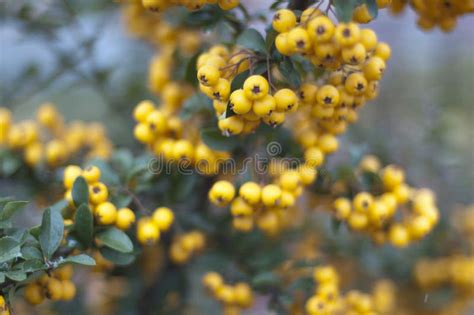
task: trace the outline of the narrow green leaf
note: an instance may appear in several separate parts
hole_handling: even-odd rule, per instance
[[[197,77],[197,70],[196,66],[197,60],[199,57],[201,53],[201,51],[200,51],[195,54],[189,59],[185,69],[185,75],[184,77],[185,81],[193,85],[193,86],[197,86],[198,82]]]
[[[267,34],[265,40],[266,47],[267,51],[270,51],[273,45],[274,45],[275,39],[278,34],[273,28],[269,28],[267,31]]]
[[[338,18],[339,21],[344,22],[349,22],[352,18],[353,12],[359,1],[355,0],[345,0],[343,1],[336,1],[335,4],[336,10],[336,14]]]
[[[378,15],[378,6],[376,0],[363,0],[363,1],[367,7],[370,14],[373,19],[375,19]]]
[[[28,203],[27,201],[10,201],[9,203],[8,201],[0,212],[0,221],[8,220],[9,219],[18,211],[22,210]]]
[[[251,71],[247,70],[237,75],[232,81],[231,86],[231,90],[232,92],[236,90],[241,89],[243,86],[244,81],[249,77]]]
[[[12,238],[7,236],[0,239],[0,263],[2,263],[18,257],[21,257],[20,246],[19,242]]]
[[[100,248],[100,252],[104,258],[110,261],[116,265],[122,266],[129,265],[134,262],[134,261],[136,257],[134,254],[120,252],[107,247]]]
[[[39,240],[40,244],[43,254],[46,258],[51,258],[52,256],[59,246],[63,237],[64,227],[62,215],[57,212],[53,211],[49,208],[44,211],[41,226],[41,231],[39,236]]]
[[[120,230],[114,227],[111,227],[97,234],[97,239],[103,243],[103,245],[116,250],[123,253],[130,253],[133,249],[133,245],[130,239],[127,234]]]
[[[61,265],[69,263],[79,264],[80,265],[93,266],[96,264],[95,260],[91,257],[85,254],[79,254],[81,255],[71,256],[67,257],[63,259],[59,262],[59,265]]]
[[[265,41],[262,35],[256,30],[252,28],[246,30],[237,38],[236,43],[239,47],[240,46],[244,48],[247,48],[256,52],[262,53],[266,53],[266,46]]]
[[[87,182],[85,180],[82,176],[78,176],[80,177],[77,177],[73,185],[72,192],[72,196],[75,206],[78,207],[83,203],[87,204],[89,200],[89,194]]]
[[[93,237],[93,216],[91,211],[86,204],[82,204],[76,211],[74,227],[74,233],[77,238],[85,248],[89,248],[92,243]]]
[[[201,137],[203,141],[206,145],[212,149],[219,151],[231,151],[238,146],[238,141],[234,138],[225,137],[218,128],[214,127],[210,127],[201,130]]]

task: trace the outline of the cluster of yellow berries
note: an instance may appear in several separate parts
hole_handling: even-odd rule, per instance
[[[128,230],[135,221],[135,214],[130,208],[125,208],[117,209],[115,205],[109,201],[109,191],[106,185],[100,181],[101,176],[101,172],[99,168],[95,166],[90,166],[84,169],[81,168],[75,165],[69,165],[64,169],[63,182],[64,188],[66,189],[65,198],[69,202],[70,206],[74,207],[74,203],[72,197],[72,190],[75,180],[81,175],[86,181],[88,185],[90,206],[95,219],[96,224],[103,225],[111,225],[115,224],[120,230]]]
[[[194,166],[198,171],[204,175],[211,175],[216,174],[221,166],[231,156],[226,152],[216,151],[211,149],[201,141],[198,131],[194,128],[186,128],[186,134],[184,133],[181,119],[177,116],[167,114],[165,110],[156,109],[154,105],[151,101],[142,101],[136,107],[134,111],[134,116],[138,123],[135,127],[134,132],[135,138],[148,146],[155,155],[171,162],[177,162],[184,161],[188,163],[181,166]]]
[[[283,169],[275,178],[272,184],[262,185],[252,181],[247,182],[241,185],[238,192],[238,196],[236,198],[236,190],[233,184],[227,181],[222,180],[215,183],[209,191],[209,198],[212,203],[218,206],[223,207],[230,204],[230,211],[233,217],[233,226],[236,230],[243,231],[249,231],[253,229],[255,223],[263,231],[267,234],[272,235],[276,234],[284,228],[291,220],[289,220],[291,209],[295,206],[296,200],[303,192],[303,187],[312,184],[316,178],[317,174],[316,168],[306,165],[302,165],[297,169]]]
[[[189,261],[192,257],[200,252],[204,249],[205,243],[205,237],[203,233],[196,230],[175,237],[170,247],[169,254],[172,261],[177,264],[183,264]]]
[[[151,11],[155,12],[162,11],[174,6],[183,6],[190,10],[199,10],[204,6],[208,4],[217,4],[221,9],[226,10],[230,10],[236,7],[240,4],[240,0],[141,0],[143,7]]]
[[[372,155],[367,159],[362,159],[361,168],[366,171],[375,172],[379,177],[383,185],[383,193],[376,196],[368,192],[359,192],[352,199],[341,197],[334,201],[334,212],[337,219],[346,221],[353,230],[366,232],[372,237],[375,243],[382,244],[388,241],[396,247],[405,247],[412,241],[416,241],[428,234],[439,220],[439,212],[436,206],[434,193],[428,189],[416,189],[407,185],[405,181],[405,172],[397,166],[391,164],[379,170],[379,163]],[[401,215],[402,219],[399,223],[396,219],[397,212]]]
[[[341,294],[339,286],[339,276],[333,266],[319,266],[314,269],[313,277],[317,285],[314,295],[307,300],[305,306],[307,314],[312,315],[341,314],[361,315],[374,314],[379,314],[377,308],[389,308],[388,302],[380,300],[389,297],[394,293],[388,288],[380,288],[376,291],[377,295],[373,295],[354,290],[348,292],[344,295]],[[376,299],[378,303],[375,303]]]
[[[239,315],[242,308],[243,309],[250,308],[254,302],[253,292],[251,287],[246,282],[239,282],[234,285],[226,284],[220,274],[216,272],[208,272],[203,276],[202,281],[203,286],[204,286],[209,294],[223,304],[224,309],[222,314],[229,315]]]
[[[293,112],[297,110],[299,101],[295,92],[289,89],[280,89],[271,96],[270,85],[267,79],[260,75],[251,75],[243,82],[243,87],[231,92],[231,84],[235,76],[247,70],[250,64],[250,60],[254,57],[252,52],[244,49],[231,52],[225,46],[217,45],[200,55],[197,61],[197,77],[200,83],[200,90],[213,100],[213,104],[216,114],[219,119],[218,128],[226,135],[250,134],[263,122],[271,126],[276,126],[284,122],[286,112]],[[221,117],[226,113],[228,106],[234,115],[229,117]]]
[[[40,106],[37,112],[36,120],[25,120],[14,123],[11,112],[7,108],[0,107],[0,147],[5,146],[10,149],[22,153],[25,163],[32,167],[45,163],[51,167],[56,167],[64,163],[74,155],[85,149],[88,157],[94,157],[107,158],[111,155],[112,145],[105,132],[103,126],[97,123],[88,124],[78,121],[65,124],[64,119],[53,104],[49,103],[45,103]]]
[[[140,243],[146,245],[151,245],[156,243],[159,239],[161,233],[169,230],[174,221],[174,215],[173,211],[169,208],[165,207],[160,207],[155,209],[151,217],[143,217],[138,221],[137,226],[137,238]]]
[[[414,271],[414,276],[418,284],[425,289],[430,288],[432,289],[444,285],[451,285],[462,291],[469,292],[473,292],[474,288],[474,256],[455,255],[434,259],[424,259],[417,262]]]
[[[390,58],[391,52],[389,45],[378,41],[377,36],[371,29],[360,29],[356,23],[341,23],[336,25],[325,15],[315,8],[309,8],[303,12],[298,23],[296,15],[290,10],[284,9],[278,11],[275,15],[273,21],[273,27],[279,34],[275,40],[277,50],[284,55],[302,54],[314,64],[327,70],[326,74],[318,79],[307,78],[297,92],[300,102],[300,109],[290,122],[297,139],[304,148],[308,159],[313,159],[321,164],[325,153],[332,153],[338,149],[338,142],[334,136],[345,132],[348,124],[357,121],[358,117],[357,110],[363,106],[367,101],[376,98],[378,94],[379,82],[382,78],[386,65],[386,61]]]
[[[195,53],[201,44],[201,39],[200,32],[192,29],[181,26],[177,27],[172,25],[162,18],[161,14],[152,13],[147,10],[138,2],[124,4],[123,11],[124,22],[127,28],[130,33],[135,36],[146,40],[162,51],[168,54],[178,48],[180,52],[190,56]]]
[[[298,23],[294,12],[287,9],[277,11],[272,21],[273,28],[279,33],[275,40],[276,49],[284,55],[302,54],[315,65],[331,70],[342,69],[351,74],[361,74],[367,82],[380,80],[385,69],[385,61],[390,57],[390,51],[388,45],[384,43],[378,43],[376,33],[370,29],[362,29],[355,23],[340,23],[336,26],[330,18],[317,9],[309,8],[303,12]],[[347,91],[353,95],[362,96],[368,87],[368,83],[357,76],[353,76],[345,85]],[[336,105],[337,99],[327,99],[317,99],[327,105]]]
[[[368,23],[374,19],[374,18],[371,14],[369,9],[365,3],[360,5],[355,8],[353,13],[352,20],[358,23],[364,24]],[[376,2],[378,9],[383,9],[388,7],[392,4],[392,0],[376,0]]]
[[[66,265],[57,269],[53,272],[51,277],[46,274],[40,277],[37,281],[28,283],[24,290],[24,296],[27,302],[33,305],[37,305],[43,302],[47,298],[54,301],[70,301],[76,296],[76,286],[71,280],[73,273],[73,269],[71,265]]]
[[[431,30],[437,26],[444,32],[450,32],[457,26],[457,19],[463,15],[474,12],[474,2],[470,0],[410,0],[412,1],[404,0],[392,0],[390,8],[393,13],[397,14],[403,11],[407,5],[410,5],[418,15],[418,19],[417,23],[420,28],[427,31]]]

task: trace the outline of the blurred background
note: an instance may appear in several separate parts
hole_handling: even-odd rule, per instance
[[[444,219],[458,205],[473,203],[474,186],[474,92],[474,16],[462,17],[454,31],[446,34],[436,30],[427,33],[417,29],[415,14],[409,9],[396,18],[383,9],[375,22],[369,24],[377,33],[380,41],[388,42],[392,48],[392,56],[381,84],[380,96],[361,111],[359,122],[352,126],[342,139],[341,150],[330,159],[330,164],[348,161],[355,150],[378,155],[385,163],[396,163],[406,169],[409,182],[417,186],[431,188],[437,193],[439,205]],[[2,1],[2,18],[0,24],[0,105],[11,109],[16,120],[34,117],[37,106],[46,101],[54,102],[67,120],[101,121],[106,125],[109,136],[117,147],[125,146],[139,153],[143,149],[133,138],[132,110],[138,101],[152,97],[147,87],[147,69],[154,50],[152,46],[129,35],[123,23],[119,3],[106,0],[65,0],[19,1]],[[266,9],[271,1],[242,0],[251,10]],[[18,198],[25,197],[7,181],[0,180],[1,195],[14,191]],[[369,267],[376,267],[375,258],[371,256],[366,258]],[[377,255],[390,255],[388,250]]]

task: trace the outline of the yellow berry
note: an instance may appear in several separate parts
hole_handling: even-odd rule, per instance
[[[53,278],[49,278],[45,288],[45,296],[54,301],[59,300],[62,298],[63,292],[63,288],[62,283],[60,280]]]
[[[213,65],[205,65],[201,67],[200,67],[197,73],[197,77],[201,84],[205,86],[215,86],[219,81],[220,77],[220,73],[219,68]]]
[[[296,27],[289,31],[287,37],[288,42],[290,46],[293,51],[302,53],[305,52],[309,51],[311,48],[311,44],[310,39],[308,33],[306,29],[302,27]]]
[[[352,206],[350,200],[346,198],[337,198],[334,202],[334,208],[336,213],[336,217],[340,220],[342,220],[347,219],[351,212]]]
[[[61,300],[65,301],[69,301],[73,299],[75,297],[76,293],[76,288],[75,284],[72,281],[68,280],[64,280],[66,281],[62,281],[62,295]]]
[[[160,207],[155,210],[152,216],[153,223],[156,225],[159,230],[164,231],[168,231],[174,221],[174,214],[172,210],[166,207]]]
[[[246,97],[251,100],[257,100],[261,99],[267,95],[268,95],[269,89],[269,84],[267,80],[263,76],[257,75],[252,75],[245,80],[243,87],[244,92]]]
[[[216,205],[220,206],[224,206],[226,205],[234,198],[235,194],[235,189],[232,183],[222,180],[217,182],[212,186],[212,187],[209,192],[209,195],[210,201]]]
[[[405,175],[404,171],[400,168],[394,165],[389,165],[384,168],[382,172],[382,180],[384,185],[386,189],[391,190],[395,189],[398,186],[404,183],[405,179]]]
[[[99,168],[95,166],[90,166],[88,167],[87,167],[83,170],[82,175],[87,182],[88,183],[90,184],[98,182],[100,178],[101,174],[101,172]]]
[[[264,117],[269,115],[275,110],[276,106],[275,98],[271,95],[267,95],[261,99],[254,101],[252,108],[253,112],[259,117]]]
[[[277,91],[274,95],[274,97],[276,105],[276,110],[279,111],[288,111],[298,107],[298,98],[292,90],[284,88],[286,89],[281,89]]]
[[[294,170],[291,170],[284,172],[280,177],[279,181],[282,189],[285,190],[290,191],[294,191],[300,184],[301,180],[298,172]]]
[[[391,50],[390,46],[387,43],[381,42],[376,45],[374,54],[375,56],[380,58],[385,61],[386,61],[390,58],[391,54]]]
[[[316,96],[318,104],[325,105],[323,106],[333,107],[338,105],[339,103],[340,97],[339,92],[336,87],[335,87],[331,85],[325,85],[319,89]]]
[[[290,10],[286,9],[281,9],[276,12],[273,18],[272,23],[273,28],[279,33],[287,32],[294,28],[296,24],[296,17],[294,13]]]
[[[89,198],[90,202],[94,204],[98,204],[102,203],[106,201],[108,197],[108,190],[105,184],[101,183],[102,182],[98,182],[93,184],[89,185]]]
[[[160,232],[158,228],[156,226],[153,221],[148,218],[145,218],[140,220],[137,225],[137,238],[140,243],[144,245],[150,245],[154,244],[158,240],[160,236]]]
[[[313,42],[325,42],[329,41],[332,37],[334,33],[335,27],[332,21],[328,17],[324,16],[319,16],[310,20],[307,26],[307,31],[310,38]]]
[[[365,91],[367,87],[368,84],[366,79],[362,73],[355,72],[355,73],[350,74],[346,79],[345,84],[345,88],[347,92],[353,95],[362,95]]]
[[[239,192],[240,197],[248,203],[252,205],[258,204],[260,202],[261,198],[261,186],[254,182],[246,182],[240,187]]]
[[[363,68],[363,72],[366,79],[370,81],[375,80],[380,80],[382,77],[386,66],[384,61],[381,57],[373,56],[364,64]]]
[[[135,108],[133,114],[135,120],[141,123],[145,123],[148,116],[154,109],[154,105],[152,101],[146,100],[139,102]]]
[[[252,101],[248,100],[243,89],[239,89],[237,90],[236,90],[230,95],[229,104],[232,110],[237,114],[242,115],[248,113],[252,108]]]
[[[268,207],[272,207],[278,204],[280,200],[282,192],[280,188],[276,185],[271,184],[263,187],[261,195],[262,203],[263,201],[264,205]]]
[[[122,208],[117,211],[117,216],[116,221],[115,223],[118,228],[122,230],[128,230],[130,227],[135,221],[135,214],[131,209],[127,208]]]
[[[238,197],[233,200],[230,207],[231,214],[234,216],[249,216],[253,214],[253,210],[252,206],[245,201],[242,197]]]
[[[63,178],[63,183],[65,188],[70,189],[72,188],[75,181],[82,173],[82,169],[78,166],[74,165],[70,165],[65,168]]]
[[[43,292],[43,288],[38,284],[34,283],[30,283],[25,287],[24,294],[25,298],[27,302],[33,305],[37,305],[43,302],[45,297]],[[1,310],[4,305],[0,305],[0,310]],[[3,299],[3,297],[0,297],[1,298]],[[1,314],[3,315],[3,313],[0,313]]]
[[[244,127],[244,123],[241,117],[237,116],[233,116],[223,119],[219,120],[218,125],[219,129],[225,132],[229,135],[236,135],[241,133]]]
[[[366,51],[372,51],[378,47],[377,40],[377,36],[375,32],[373,30],[369,29],[362,29],[360,35],[360,43],[364,46]]]
[[[410,236],[406,227],[400,224],[395,224],[390,227],[389,234],[389,239],[392,244],[397,247],[406,247],[408,244],[410,240]]]
[[[360,37],[360,30],[356,23],[340,23],[336,28],[334,32],[334,36],[336,43],[343,47],[351,46],[355,44],[359,41]]]
[[[203,286],[210,291],[214,293],[215,292],[224,284],[224,282],[221,275],[215,272],[208,272],[203,276],[202,281]]]
[[[313,167],[317,167],[321,166],[324,161],[324,154],[319,147],[310,147],[305,151],[304,155],[305,163],[309,166]]]
[[[99,204],[98,205],[95,209],[95,214],[94,212],[98,224],[107,225],[114,224],[116,220],[117,216],[117,210],[115,206],[112,203],[108,202],[104,202]]]

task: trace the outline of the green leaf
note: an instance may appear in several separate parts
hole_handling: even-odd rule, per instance
[[[193,115],[199,113],[203,113],[207,112],[210,113],[213,111],[212,102],[207,96],[202,93],[196,93],[186,100],[183,105],[180,115],[182,119],[189,119]]]
[[[89,266],[93,266],[96,264],[95,260],[91,257],[85,254],[79,254],[81,255],[70,256],[63,259],[59,262],[59,265],[70,263],[76,264]]]
[[[133,249],[133,245],[130,239],[127,234],[120,230],[114,227],[112,227],[105,230],[97,234],[97,239],[100,241],[106,246],[120,252],[125,253],[130,253]]]
[[[359,1],[355,0],[345,0],[343,1],[337,1],[335,2],[336,14],[337,16],[339,21],[344,22],[349,22],[352,18],[353,12]]]
[[[119,149],[113,154],[110,160],[113,167],[119,171],[119,172],[124,173],[128,171],[132,168],[133,164],[133,156],[131,152],[127,150],[121,149]]]
[[[298,72],[293,63],[291,59],[287,57],[285,57],[283,61],[279,65],[279,69],[282,75],[290,86],[293,88],[297,88],[302,85],[301,84],[301,79]]]
[[[5,273],[1,272],[0,273],[0,284],[4,283],[5,281]]]
[[[82,176],[78,176],[80,177],[77,177],[73,185],[72,192],[72,196],[75,206],[78,207],[82,204],[87,204],[89,200],[89,195],[88,186],[86,181]]]
[[[225,137],[218,128],[214,127],[210,127],[201,130],[201,138],[206,145],[212,149],[219,151],[231,151],[238,146],[238,141],[234,138]]]
[[[104,247],[100,249],[100,252],[104,258],[110,261],[116,265],[122,266],[129,265],[134,262],[134,261],[136,257],[134,254],[127,253],[123,253],[112,249],[110,248]]]
[[[41,227],[41,231],[39,236],[39,240],[40,244],[43,254],[46,258],[51,258],[59,246],[63,237],[64,227],[62,215],[57,212],[53,211],[49,208],[44,211],[42,219]]]
[[[375,19],[378,15],[378,6],[376,0],[363,0],[363,1],[367,7],[370,14],[373,19]]]
[[[266,53],[266,46],[265,41],[262,35],[256,30],[252,28],[246,30],[237,38],[236,43],[239,47],[240,46],[244,48],[247,48],[256,52],[262,53]]]
[[[231,85],[231,89],[232,93],[234,91],[242,88],[245,81],[249,76],[251,71],[247,70],[237,75],[232,81]]]
[[[338,232],[342,224],[342,221],[335,218],[334,217],[331,221],[331,227],[334,233]]]
[[[6,273],[6,277],[12,280],[17,282],[25,280],[27,276],[25,272],[23,271],[9,271]]]
[[[262,272],[253,277],[251,281],[252,285],[252,287],[259,288],[266,288],[275,286],[279,284],[280,280],[278,276],[275,273],[268,271],[264,272]]]
[[[34,272],[47,269],[47,267],[41,258],[39,259],[34,259],[26,260],[23,264],[22,269],[23,271],[28,273],[30,272]]]
[[[75,235],[81,244],[86,248],[90,247],[92,243],[93,237],[93,216],[91,211],[86,204],[82,204],[76,211],[74,227],[73,229]]]
[[[39,248],[35,246],[31,245],[26,245],[21,249],[21,253],[24,259],[28,260],[37,259],[43,259],[42,254]]]
[[[19,242],[12,238],[7,236],[0,239],[0,263],[3,263],[12,259],[19,257],[21,257],[20,246]]]
[[[269,52],[274,44],[276,38],[278,34],[273,28],[269,28],[268,30],[267,28],[267,34],[265,40],[266,48]]]
[[[57,202],[50,206],[51,211],[54,211],[60,213],[65,209],[68,207],[69,203],[67,200],[64,199]]]
[[[23,209],[28,203],[27,201],[10,201],[9,203],[8,201],[0,212],[0,221],[3,221],[8,220],[18,211]]]
[[[197,60],[199,57],[201,53],[201,51],[200,51],[195,54],[189,59],[185,69],[185,73],[184,80],[194,86],[197,86],[198,82],[197,77],[197,71],[196,66]]]

